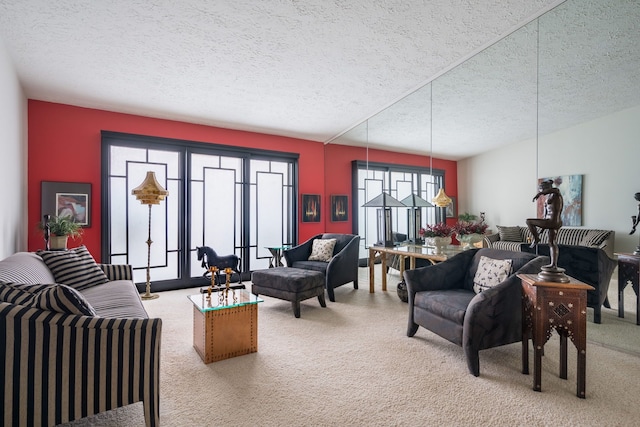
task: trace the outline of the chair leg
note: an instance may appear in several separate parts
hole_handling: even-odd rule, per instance
[[[353,281],[354,290],[355,288],[357,291],[358,287],[358,281],[357,279]]]
[[[470,373],[478,378],[479,374],[479,355],[477,351],[473,352],[474,351],[471,352],[466,354],[468,368]]]
[[[298,300],[294,300],[296,301],[292,301],[292,307],[294,312],[294,316],[297,318],[300,318],[300,301]]]
[[[321,306],[322,307],[326,307],[326,303],[324,293],[323,294],[317,296],[319,302]]]
[[[594,307],[594,323],[599,324],[601,323],[601,307],[600,305],[596,305],[598,306]]]
[[[415,323],[411,322],[410,321],[407,331],[407,336],[409,337],[413,337],[417,331],[419,327],[419,325]]]
[[[331,287],[327,287],[327,293],[331,302],[335,302],[335,300],[334,289]]]

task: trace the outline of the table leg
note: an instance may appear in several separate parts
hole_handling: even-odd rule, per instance
[[[522,373],[528,375],[529,373],[529,368],[528,349],[528,345],[529,339],[524,335],[523,334],[522,347]]]
[[[543,346],[539,346],[534,342],[533,347],[534,345],[534,372],[533,391],[541,391],[541,365],[543,353]]]
[[[579,398],[585,398],[586,390],[586,348],[582,348],[577,350],[577,393],[576,393]]]
[[[567,337],[566,333],[559,332],[560,338],[560,370],[559,377],[562,379],[567,379]]]
[[[375,276],[374,272],[375,258],[375,252],[374,250],[370,248],[369,251],[369,275],[370,293],[374,293],[375,291],[374,280]]]
[[[623,271],[622,264],[623,263],[619,262],[618,271],[618,318],[624,318],[624,289],[627,283],[626,280],[626,276]]]
[[[386,254],[382,253],[381,254],[381,258],[382,278],[382,291],[387,291],[387,271],[386,258]]]

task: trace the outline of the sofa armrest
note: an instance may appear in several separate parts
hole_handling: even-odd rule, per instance
[[[338,253],[332,257],[327,266],[326,279],[330,285],[342,284],[350,281],[357,280],[358,274],[358,258],[360,237],[356,236]]]
[[[499,233],[492,233],[494,234],[489,234],[485,235],[483,239],[484,239],[485,247],[490,248],[491,248],[493,243],[498,241],[499,239],[500,241],[500,237]]]
[[[121,280],[133,280],[133,273],[132,266],[127,264],[98,264],[107,277],[110,281]]]
[[[407,289],[409,294],[409,301],[412,302],[416,292],[424,291],[454,289],[460,289],[464,288],[464,279],[477,249],[471,249],[460,253],[445,261],[434,265],[404,271],[403,276],[407,285]]]
[[[312,244],[314,240],[323,236],[320,234],[313,237],[301,244],[283,252],[284,257],[288,266],[292,266],[294,262],[299,261],[306,261],[311,253]]]
[[[5,385],[0,392],[4,405],[4,420],[25,420],[32,416],[36,425],[56,425],[141,401],[144,405],[146,426],[159,426],[159,386],[161,319],[104,318],[64,314],[0,302],[0,345],[6,351],[0,352],[0,366],[13,366],[11,370],[0,369],[0,381]]]
[[[522,337],[522,286],[517,274],[531,274],[541,272],[541,267],[549,263],[549,258],[545,256],[538,256],[527,263],[501,283],[478,294],[472,299],[467,309],[464,320],[462,344],[465,351],[476,352],[480,350],[493,347],[497,344],[505,344],[520,341]]]

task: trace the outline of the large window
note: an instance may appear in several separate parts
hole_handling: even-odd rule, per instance
[[[163,203],[151,207],[151,277],[154,291],[202,285],[204,269],[197,257],[196,246],[210,246],[220,255],[236,254],[241,260],[241,270],[248,276],[250,271],[268,267],[270,255],[268,247],[290,245],[296,241],[297,154],[274,152],[108,132],[103,132],[103,231],[103,257],[109,262],[133,265],[134,279],[141,289],[146,280],[149,207],[136,201],[130,191],[141,183],[147,171],[154,171],[159,182],[169,191],[169,195]]]
[[[428,201],[434,197],[438,189],[444,185],[444,171],[438,169],[422,168],[400,165],[354,161],[352,165],[353,171],[353,188],[354,212],[358,213],[354,218],[353,226],[355,232],[361,236],[361,257],[367,257],[367,248],[377,242],[377,209],[362,207],[365,203],[382,193],[383,191],[400,201],[411,194],[415,194]],[[408,208],[392,208],[392,228],[394,232],[408,234]],[[421,208],[422,226],[445,221],[446,213],[444,208]]]

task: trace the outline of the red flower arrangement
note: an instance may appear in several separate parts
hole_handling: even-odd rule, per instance
[[[429,225],[425,228],[421,228],[419,233],[422,238],[437,237],[447,237],[452,235],[454,231],[453,227],[450,226],[443,222],[433,225]]]
[[[453,230],[457,235],[478,234],[484,234],[488,227],[488,225],[482,222],[478,223],[475,222],[459,221],[453,226]]]

